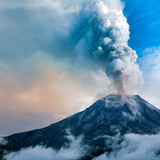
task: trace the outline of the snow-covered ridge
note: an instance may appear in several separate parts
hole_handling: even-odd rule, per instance
[[[106,105],[104,105],[108,108],[117,107],[122,108],[126,106],[126,104],[128,108],[133,116],[141,116],[142,112],[143,114],[144,109],[149,109],[151,110],[160,112],[157,108],[150,104],[139,96],[140,95],[125,95],[127,96],[115,95],[111,94],[104,98],[104,100]],[[127,114],[128,117],[128,112],[124,111],[123,110],[123,115],[125,115]]]
[[[107,95],[109,96],[105,97],[106,105],[106,107],[114,107],[112,106],[117,107],[121,106],[119,105],[125,105],[123,104],[127,103],[134,106],[134,105],[138,105],[138,97],[137,95],[131,96],[133,95],[120,96],[122,95],[116,95],[110,94],[112,95]]]
[[[118,95],[111,95],[113,94],[110,95],[106,97],[105,98],[106,107],[122,107],[126,104],[128,105],[129,109],[133,115],[140,115],[141,108],[139,102],[139,96],[137,95],[128,95],[124,96]]]

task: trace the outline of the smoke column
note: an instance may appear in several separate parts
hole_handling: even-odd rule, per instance
[[[108,0],[96,0],[98,1],[87,2],[80,11],[80,17],[81,18],[77,19],[78,24],[75,28],[74,35],[76,32],[76,37],[73,38],[75,51],[78,56],[82,60],[86,58],[86,57],[93,61],[93,62],[98,64],[105,72],[107,77],[109,77],[113,83],[117,93],[118,94],[124,95],[126,90],[129,85],[135,85],[140,83],[142,74],[137,63],[136,64],[137,57],[137,53],[128,46],[129,34],[130,34],[129,30],[129,26],[127,20],[123,14],[123,3],[119,0],[114,0],[111,2]]]

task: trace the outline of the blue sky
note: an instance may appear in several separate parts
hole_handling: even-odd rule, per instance
[[[157,47],[160,45],[160,30],[159,32],[160,26],[160,1],[158,0],[134,0],[132,1],[128,0],[124,0],[125,4],[125,6],[124,13],[127,18],[128,22],[130,26],[130,33],[131,31],[130,37],[129,44],[132,48],[136,50],[138,55],[141,56],[142,56],[143,52],[146,48]]]

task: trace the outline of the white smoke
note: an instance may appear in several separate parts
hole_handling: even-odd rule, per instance
[[[92,59],[94,65],[100,65],[105,72],[107,76],[111,79],[119,95],[120,94],[124,94],[125,91],[129,86],[141,84],[142,82],[142,74],[137,63],[136,64],[137,59],[137,55],[135,51],[131,49],[128,45],[129,35],[130,34],[129,30],[129,26],[127,20],[123,14],[123,7],[122,3],[118,0],[111,2],[107,0],[99,0],[92,3],[84,7],[85,9],[81,11],[82,17],[78,21],[79,23],[77,24],[78,28],[76,28],[76,39],[74,39],[75,46],[75,51],[81,61],[86,59],[86,57]]]

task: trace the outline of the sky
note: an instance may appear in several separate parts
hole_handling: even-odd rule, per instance
[[[148,0],[143,0],[139,1],[137,0],[133,1],[123,0],[125,2],[125,6],[124,13],[127,18],[128,22],[130,26],[130,33],[131,31],[129,43],[132,48],[136,50],[139,57],[143,56],[143,51],[147,48],[158,47],[160,42],[160,34],[158,31],[158,29],[160,25],[159,16],[160,18],[160,8],[159,6],[160,2],[157,0],[152,1]]]
[[[40,2],[37,0],[24,0],[20,1],[4,0],[0,0],[0,91],[0,135],[7,135],[42,127],[58,121],[66,117],[82,110],[93,103],[95,100],[113,92],[113,88],[110,78],[105,76],[111,73],[104,73],[98,62],[94,60],[93,56],[86,57],[83,52],[92,49],[83,45],[83,40],[78,41],[79,31],[80,26],[85,26],[85,21],[86,13],[81,13],[80,5],[78,1],[68,2],[68,0],[61,1],[51,0],[43,0]],[[159,0],[149,1],[151,0],[136,0],[132,1],[126,0],[122,3],[118,1],[114,0],[113,4],[109,4],[109,10],[113,6],[118,10],[122,9],[124,4],[123,13],[129,25],[130,37],[128,42],[128,46],[134,49],[138,56],[137,62],[142,73],[144,83],[137,87],[129,87],[129,94],[138,94],[160,109],[159,91],[160,87],[160,34],[159,30],[160,26],[160,4]],[[139,74],[133,73],[133,77],[137,78]],[[126,25],[125,18],[121,15],[124,23]],[[87,2],[81,0],[82,4]],[[88,40],[88,44],[92,43]],[[77,55],[73,49],[73,47],[76,51]],[[141,80],[138,80],[139,85]]]

